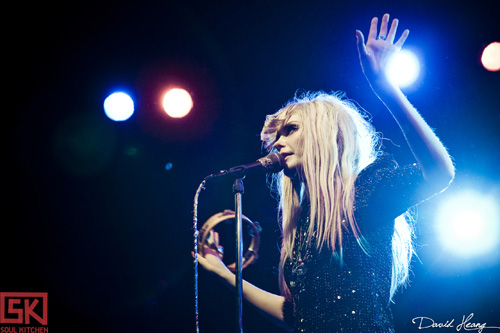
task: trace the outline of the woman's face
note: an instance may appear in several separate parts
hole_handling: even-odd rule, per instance
[[[277,134],[278,135],[278,139],[273,146],[283,157],[285,161],[285,165],[284,172],[286,176],[293,178],[297,175],[297,171],[302,168],[303,158],[303,129],[301,116],[297,114],[294,114],[287,119]]]

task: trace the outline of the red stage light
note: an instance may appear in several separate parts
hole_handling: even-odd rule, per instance
[[[178,88],[169,90],[164,96],[163,101],[163,107],[166,113],[170,116],[174,118],[181,118],[187,115],[191,110],[193,106],[193,102],[191,96],[186,90]]]
[[[484,67],[489,71],[496,71],[500,70],[500,43],[498,42],[494,42],[487,45],[483,51],[481,58],[481,61]]]

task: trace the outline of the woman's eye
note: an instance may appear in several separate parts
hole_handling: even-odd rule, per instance
[[[285,127],[284,134],[287,135],[288,135],[296,131],[299,128],[295,125],[289,125]]]

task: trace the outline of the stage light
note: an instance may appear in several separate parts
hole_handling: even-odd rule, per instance
[[[104,102],[104,109],[106,116],[110,119],[114,121],[124,121],[130,118],[134,112],[134,103],[131,97],[125,93],[121,92],[115,92],[106,98]]]
[[[483,51],[481,58],[481,61],[484,67],[489,71],[496,71],[500,70],[500,42],[494,42],[487,45]]]
[[[437,226],[438,236],[442,246],[448,252],[462,258],[471,258],[486,255],[495,249],[498,244],[500,230],[499,226],[498,207],[495,198],[473,191],[465,192],[452,198],[442,205],[437,217]]]
[[[390,80],[396,84],[401,87],[405,87],[409,86],[415,82],[420,72],[420,66],[419,61],[416,55],[412,52],[408,50],[402,50],[399,52],[389,60],[386,74]]]
[[[170,117],[177,118],[181,118],[187,115],[191,110],[193,106],[193,102],[191,96],[187,91],[183,89],[176,88],[168,91],[165,95],[163,99],[163,107],[165,111]]]

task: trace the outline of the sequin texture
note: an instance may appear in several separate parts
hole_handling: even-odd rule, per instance
[[[392,267],[392,251],[391,244],[394,231],[394,219],[411,207],[431,196],[428,190],[422,190],[424,183],[422,173],[417,163],[400,169],[389,155],[383,155],[359,174],[356,182],[354,211],[357,224],[370,249],[369,255],[365,253],[352,233],[343,229],[342,258],[338,252],[333,253],[324,247],[320,252],[316,248],[316,231],[311,236],[311,242],[307,242],[309,222],[309,211],[304,208],[297,229],[292,259],[285,262],[284,271],[285,280],[293,298],[293,303],[286,302],[283,311],[286,322],[293,328],[294,332],[394,332],[392,315],[389,302]]]

